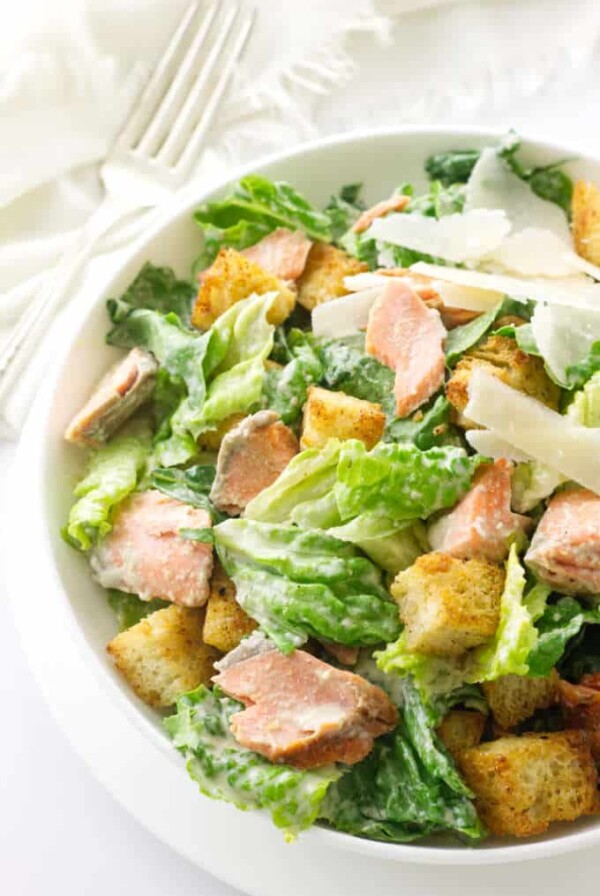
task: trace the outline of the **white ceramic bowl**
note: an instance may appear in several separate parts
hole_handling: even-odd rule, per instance
[[[440,841],[408,845],[391,845],[367,841],[315,827],[303,835],[294,847],[282,846],[281,836],[260,813],[240,813],[231,807],[200,796],[160,726],[160,720],[132,694],[114,670],[103,649],[115,630],[115,621],[101,590],[91,581],[85,559],[64,544],[59,535],[72,499],[72,486],[82,467],[82,452],[61,440],[64,427],[116,353],[103,342],[107,327],[104,299],[121,294],[145,261],[174,266],[178,274],[186,277],[200,246],[200,233],[191,216],[195,207],[204,200],[223,193],[224,184],[207,195],[196,195],[182,203],[136,246],[118,272],[100,284],[85,306],[72,313],[63,344],[57,346],[58,368],[51,372],[24,434],[13,479],[13,509],[7,562],[15,610],[34,667],[56,715],[94,771],[139,820],[185,855],[232,883],[266,892],[255,857],[267,850],[272,879],[298,879],[318,893],[318,883],[308,881],[309,869],[325,857],[344,860],[343,849],[379,863],[490,864],[547,856],[600,842],[600,822],[591,818],[572,825],[554,826],[548,836],[522,841],[491,841],[475,849]],[[250,170],[289,181],[320,205],[345,182],[364,182],[367,202],[379,199],[404,180],[424,187],[423,162],[431,152],[490,144],[498,135],[480,130],[407,129],[326,139],[274,156],[232,175],[232,181]],[[540,164],[577,154],[566,147],[528,141],[523,148],[529,158]],[[569,163],[572,174],[600,179],[600,162],[583,158]],[[242,866],[233,870],[228,843],[244,843]]]

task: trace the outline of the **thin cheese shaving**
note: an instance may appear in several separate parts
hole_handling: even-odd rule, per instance
[[[518,463],[523,462],[527,462],[531,460],[531,456],[517,449],[509,442],[505,440],[490,430],[470,430],[465,433],[468,443],[479,453],[494,460],[501,459],[507,459]]]
[[[600,340],[600,306],[596,309],[581,309],[537,304],[531,320],[532,334],[550,372],[556,380],[566,386],[567,368],[582,361],[587,355],[595,342]]]
[[[550,279],[536,278],[528,279],[499,274],[441,266],[418,261],[410,270],[436,279],[484,290],[492,290],[518,298],[583,309],[600,308],[600,285],[585,276]]]
[[[553,232],[546,229],[531,227],[514,234],[509,235],[488,259],[500,265],[507,271],[528,277],[540,276],[547,277],[567,277],[583,273],[589,273],[600,279],[600,269],[586,261],[574,252],[572,248]]]
[[[541,463],[552,467],[564,476],[595,492],[600,494],[600,429],[591,429],[573,422],[570,418],[551,410],[536,400],[510,387],[481,368],[472,373],[469,388],[469,401],[464,410],[465,417],[489,429],[497,436]]]
[[[472,172],[466,187],[465,211],[469,211],[485,209],[502,210],[510,221],[514,232],[527,228],[541,228],[551,231],[568,245],[572,246],[568,223],[562,210],[554,204],[538,197],[531,189],[529,185],[513,173],[494,148],[489,147],[483,150]]]
[[[502,211],[485,209],[459,214],[451,214],[438,219],[415,214],[395,214],[375,220],[367,232],[367,236],[383,242],[430,254],[458,263],[477,260],[493,252],[511,230],[510,222]]]
[[[366,329],[370,310],[375,300],[381,292],[381,286],[372,286],[372,287],[317,305],[312,312],[312,327],[315,336],[323,338],[341,338]],[[380,278],[388,283],[390,278]]]

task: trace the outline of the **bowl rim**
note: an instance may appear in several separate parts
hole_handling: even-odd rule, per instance
[[[69,355],[90,314],[105,300],[113,284],[153,240],[201,202],[216,196],[241,177],[277,163],[284,163],[312,152],[350,144],[396,138],[431,136],[497,140],[504,132],[492,127],[434,125],[363,129],[316,139],[300,144],[293,149],[275,152],[238,167],[215,183],[199,182],[185,189],[162,212],[158,220],[131,245],[107,271],[80,307],[69,310],[65,316],[65,335],[59,349],[60,357],[36,401],[35,411],[30,414],[19,445],[37,446],[27,453],[37,462],[33,480],[43,485],[46,460],[46,442],[56,386],[69,362]],[[553,856],[591,846],[600,842],[600,820],[596,826],[583,830],[566,831],[549,839],[544,835],[540,838],[489,846],[469,847],[460,845],[451,847],[372,841],[317,825],[302,833],[304,841],[318,840],[330,847],[391,861],[421,864],[472,865],[500,864]],[[186,774],[184,765],[177,753],[144,716],[122,686],[108,676],[98,657],[90,650],[75,615],[67,590],[61,583],[46,525],[43,531],[45,555],[48,559],[50,572],[71,622],[71,629],[104,691],[109,692],[116,707],[146,736],[150,736],[165,755],[180,766],[182,773]],[[520,135],[524,145],[557,153],[559,157],[567,154],[599,166],[600,160],[571,146],[527,133]],[[16,601],[16,589],[10,586],[11,576],[9,580],[9,593]],[[10,568],[10,550],[6,560]]]

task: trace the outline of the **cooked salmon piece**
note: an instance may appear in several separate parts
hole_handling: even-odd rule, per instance
[[[507,459],[499,459],[493,463],[479,468],[472,487],[452,511],[431,524],[428,531],[429,541],[433,549],[463,559],[477,558],[497,562],[505,560],[508,555],[511,541],[517,533],[527,531],[532,525],[532,521],[527,517],[511,511],[511,483],[512,465]]]
[[[283,281],[295,281],[303,273],[312,243],[301,231],[292,231],[282,226],[271,233],[252,246],[242,250],[242,254],[265,270]]]
[[[361,233],[367,230],[376,219],[384,216],[391,212],[400,212],[404,210],[410,202],[410,197],[406,195],[398,194],[377,203],[368,209],[362,212],[355,222],[351,229],[356,233]]]
[[[151,354],[137,347],[131,350],[126,357],[113,366],[100,381],[91,396],[80,411],[74,416],[65,432],[65,439],[70,442],[93,447],[102,443],[126,421],[151,395],[155,385],[158,364]]]
[[[298,451],[298,441],[292,431],[280,421],[278,415],[271,411],[261,411],[245,418],[224,436],[218,455],[215,479],[209,496],[217,508],[231,515],[240,514],[254,497],[274,482]]]
[[[445,305],[434,280],[430,277],[404,268],[384,268],[376,270],[376,274],[390,277],[401,278],[409,287],[413,289],[426,305],[439,311],[442,322],[447,331],[470,322],[479,316],[481,312]],[[520,323],[525,322],[520,319]],[[497,326],[501,325],[497,322]]]
[[[261,754],[273,762],[289,764],[299,768],[319,767],[335,761],[351,765],[364,758],[372,748],[374,738],[391,730],[398,721],[397,710],[385,692],[355,674],[337,669],[301,650],[286,657],[278,651],[272,651],[236,664],[215,677],[213,681],[228,694],[243,703],[246,708],[231,717],[231,731],[236,740],[244,746]]]
[[[431,397],[444,383],[445,358],[442,344],[447,334],[437,310],[428,308],[414,290],[401,280],[392,280],[383,289],[371,308],[366,335],[366,351],[397,372],[393,391],[396,398],[396,412],[399,417],[406,417]]]
[[[539,524],[525,558],[526,562],[539,578],[561,592],[571,594],[596,594],[600,592],[600,496],[581,488],[559,493],[552,498]]]
[[[347,666],[354,666],[358,660],[359,654],[359,648],[328,641],[321,641],[320,643],[330,655],[342,665]]]
[[[183,538],[179,531],[183,528],[206,528],[212,525],[209,513],[203,509],[194,507],[168,497],[155,489],[131,495],[120,507],[115,517],[112,530],[96,547],[89,557],[94,577],[102,586],[136,594],[143,600],[158,598],[189,607],[199,607],[206,603],[209,595],[213,560],[212,545]]]

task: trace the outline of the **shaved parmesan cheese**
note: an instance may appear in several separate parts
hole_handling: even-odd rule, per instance
[[[472,172],[466,187],[465,211],[485,209],[502,210],[510,221],[514,232],[527,228],[541,228],[551,231],[570,247],[572,246],[570,231],[564,212],[556,205],[537,196],[533,192],[528,184],[515,175],[494,148],[486,148],[482,152]]]
[[[536,400],[510,387],[482,369],[476,369],[471,376],[469,387],[469,401],[464,410],[465,417],[492,430],[494,434],[534,459],[553,468],[566,477],[595,492],[600,494],[600,429],[591,429],[574,422],[569,418],[551,410]]]
[[[343,281],[345,288],[352,292],[357,292],[374,287],[383,287],[388,283],[391,275],[383,275],[376,272],[365,272],[354,275],[346,276]]]
[[[401,246],[456,262],[473,261],[491,253],[510,231],[511,225],[504,212],[496,210],[478,210],[461,214],[451,214],[438,219],[415,214],[395,214],[375,220],[367,232],[367,236],[383,242]]]
[[[374,302],[381,292],[381,286],[375,286],[317,305],[312,312],[312,327],[315,336],[325,338],[341,338],[366,329],[370,310]],[[389,282],[389,278],[383,278]]]
[[[411,266],[410,270],[440,280],[485,290],[493,290],[509,295],[514,298],[531,299],[535,301],[585,309],[600,308],[600,286],[585,276],[550,279],[536,278],[528,279],[499,274],[441,266],[423,262],[419,262]]]
[[[566,372],[568,367],[581,361],[587,356],[594,342],[600,340],[600,305],[595,309],[583,309],[537,304],[531,320],[532,334],[550,372],[559,383],[566,385]]]
[[[578,256],[568,244],[550,230],[532,227],[508,236],[486,261],[490,260],[500,265],[508,271],[528,277],[538,276],[549,277],[566,277],[582,273],[590,273],[600,279],[600,269]]]
[[[527,462],[531,460],[531,456],[517,449],[509,442],[503,439],[495,433],[489,430],[470,430],[465,433],[468,443],[479,453],[494,460],[501,459],[507,459],[516,462]]]
[[[486,312],[495,307],[503,299],[503,293],[498,291],[476,288],[439,280],[431,284],[441,297],[444,305],[448,307],[454,307],[474,311]]]

